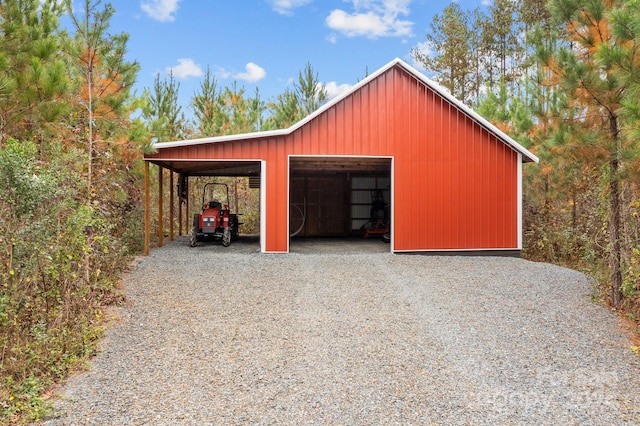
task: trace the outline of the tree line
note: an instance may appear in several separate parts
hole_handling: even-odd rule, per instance
[[[0,421],[38,420],[51,409],[41,393],[51,384],[61,379],[82,359],[93,353],[104,323],[102,306],[123,302],[117,284],[129,257],[142,252],[142,155],[153,142],[285,128],[317,109],[328,97],[311,65],[306,63],[293,87],[271,100],[262,100],[259,90],[249,94],[235,83],[224,88],[208,69],[188,106],[194,115],[189,121],[178,101],[179,83],[173,76],[155,78],[154,84],[139,95],[132,90],[140,64],[126,59],[128,35],[109,33],[114,7],[99,0],[83,0],[81,9],[73,9],[72,0],[0,0],[0,291]],[[640,115],[640,53],[640,1],[588,0],[495,0],[489,9],[465,11],[454,1],[432,20],[424,48],[411,51],[430,76],[536,154],[541,164],[525,166],[524,257],[557,263],[585,270],[601,284],[602,300],[633,317],[640,314],[640,166],[637,143]],[[70,25],[61,26],[60,19],[69,19]]]

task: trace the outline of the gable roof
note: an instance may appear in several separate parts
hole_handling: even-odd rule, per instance
[[[302,127],[306,124],[384,73],[395,66],[399,66],[415,78],[420,81],[463,113],[513,149],[523,155],[523,162],[538,162],[539,158],[469,107],[453,96],[444,88],[401,59],[397,58],[388,63],[353,86],[348,90],[335,97],[312,113],[288,128],[275,130],[229,135],[174,141],[153,143],[152,148],[157,149],[190,146],[194,145],[236,141],[287,135]]]

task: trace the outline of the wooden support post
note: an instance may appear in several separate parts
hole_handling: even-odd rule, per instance
[[[149,162],[145,161],[144,164],[144,226],[144,255],[148,256],[150,252],[150,187],[149,166]]]
[[[189,204],[190,197],[189,190],[190,186],[188,183],[187,188],[188,188],[185,207],[185,231],[188,236],[191,233],[190,226],[191,225],[190,220],[190,215],[189,208],[190,202]]]
[[[169,231],[169,237],[170,241],[174,241],[174,195],[175,191],[174,184],[174,174],[173,170],[170,170],[170,200],[169,223],[170,228]]]
[[[159,165],[158,178],[158,247],[163,247],[163,236],[164,232],[163,225],[163,167]]]
[[[179,236],[183,236],[182,219],[182,210],[183,212],[182,205],[182,190],[183,190],[182,186],[183,180],[182,181],[180,174],[179,176],[179,181],[178,186],[180,189],[178,200],[178,232]]]

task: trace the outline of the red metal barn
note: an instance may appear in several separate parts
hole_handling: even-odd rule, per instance
[[[538,161],[537,157],[405,62],[397,58],[289,129],[155,144],[156,154],[144,156],[146,161],[184,176],[253,176],[261,182],[261,251],[275,253],[289,251],[290,234],[299,227],[295,217],[304,205],[307,214],[302,235],[312,236],[345,235],[357,229],[365,220],[371,204],[371,190],[380,190],[389,206],[393,252],[489,251],[518,253],[522,246],[522,163]]]

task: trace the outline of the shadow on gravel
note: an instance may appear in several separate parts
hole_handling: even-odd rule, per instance
[[[290,239],[290,253],[305,254],[356,254],[379,253],[390,253],[391,249],[390,244],[385,243],[378,239],[369,239],[360,237],[330,238],[309,238],[298,237]],[[224,247],[220,242],[199,242],[197,246],[193,248],[194,252],[205,251],[218,251],[221,253],[260,253],[260,239],[259,235],[255,235],[243,234],[228,247]],[[166,244],[173,244],[189,246],[189,236],[179,236],[174,241]]]

